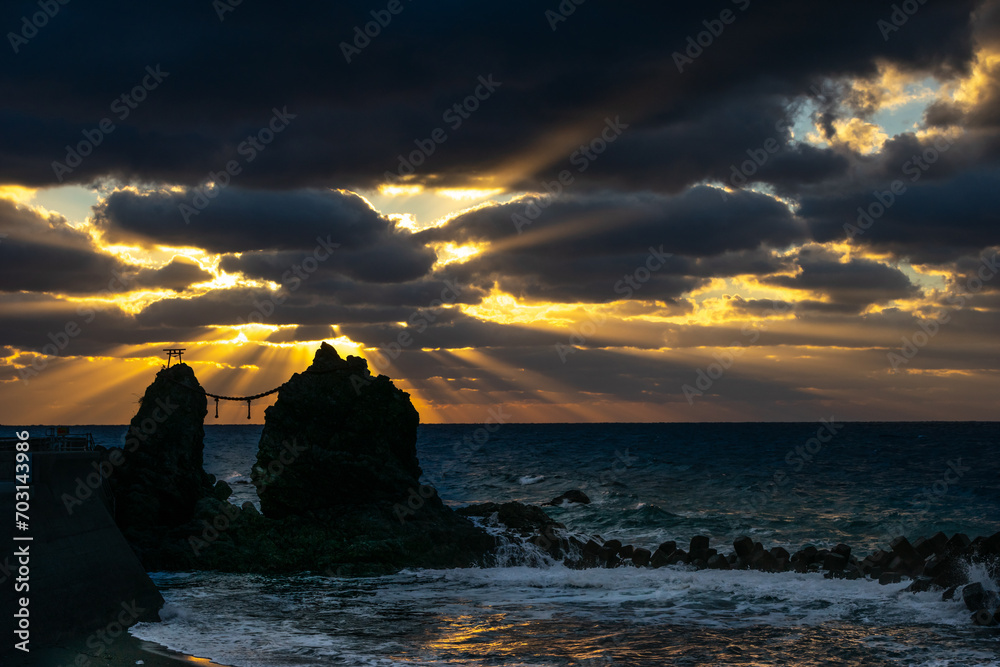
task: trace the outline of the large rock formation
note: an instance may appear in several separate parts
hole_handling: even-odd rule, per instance
[[[153,383],[147,388],[125,438],[124,451],[121,458],[110,459],[110,484],[116,500],[116,522],[126,535],[134,539],[137,534],[181,525],[192,520],[198,501],[213,494],[214,478],[203,471],[203,421],[207,411],[207,399],[191,368],[182,363],[159,371]]]
[[[445,567],[466,566],[479,562],[494,544],[493,538],[443,505],[434,488],[420,483],[421,472],[416,454],[416,430],[420,419],[407,394],[394,386],[387,376],[372,377],[363,358],[350,356],[344,361],[330,344],[323,343],[307,371],[295,375],[280,389],[276,403],[267,409],[256,463],[252,473],[265,517],[299,525],[298,538],[326,540],[324,560],[330,564]]]
[[[308,516],[335,508],[384,502],[405,503],[412,489],[418,489],[421,472],[416,453],[416,434],[419,418],[406,393],[396,388],[387,376],[372,377],[363,358],[350,356],[344,361],[332,346],[323,343],[312,364],[304,373],[296,374],[282,386],[275,404],[267,409],[257,460],[252,474],[265,516],[279,519],[291,515]]]
[[[189,367],[183,364],[161,371],[147,390],[127,438],[124,462],[118,449],[106,454],[118,508],[119,525],[148,570],[206,569],[269,572],[311,571],[344,574],[388,573],[406,567],[451,567],[478,564],[496,543],[489,535],[443,505],[432,487],[421,484],[415,445],[418,416],[408,397],[384,376],[372,378],[362,358],[341,359],[333,348],[324,343],[309,370],[296,375],[281,387],[276,403],[266,411],[266,420],[252,477],[258,489],[264,515],[247,502],[241,509],[228,502],[230,489],[202,471],[203,420],[207,412],[207,399]]]

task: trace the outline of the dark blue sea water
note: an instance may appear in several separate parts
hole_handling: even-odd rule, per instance
[[[904,584],[882,586],[870,581],[827,580],[815,574],[691,571],[682,567],[575,571],[510,548],[490,568],[405,572],[389,577],[344,579],[312,573],[274,577],[206,573],[154,574],[168,602],[163,623],[135,626],[132,634],[192,655],[235,666],[334,665],[866,665],[1000,665],[1000,631],[973,627],[962,601],[942,601],[939,593],[903,593]],[[1000,436],[994,423],[816,423],[784,424],[503,425],[492,433],[478,426],[420,426],[418,449],[425,479],[451,505],[488,501],[544,502],[572,487],[586,491],[593,504],[546,509],[571,530],[652,548],[668,538],[686,542],[694,534],[710,535],[713,546],[729,548],[734,537],[746,533],[770,547],[831,546],[842,541],[864,554],[901,533],[913,538],[939,531],[989,535],[1000,530]],[[261,426],[210,426],[206,428],[205,469],[234,486],[236,503],[257,499],[248,478]],[[100,443],[115,445],[125,427],[90,427]],[[982,571],[971,576],[995,588]]]

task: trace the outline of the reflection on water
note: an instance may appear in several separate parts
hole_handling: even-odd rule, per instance
[[[443,626],[427,630],[425,649],[392,656],[400,662],[421,664],[423,657],[436,656],[438,664],[512,665],[516,664],[576,667],[620,666],[649,667],[665,665],[929,665],[996,665],[997,654],[989,649],[970,651],[964,643],[925,627],[882,627],[877,630],[844,623],[833,623],[818,627],[777,628],[762,626],[743,628],[718,628],[686,627],[660,623],[645,625],[618,622],[585,624],[564,620],[537,621],[511,624],[500,615],[486,624],[481,617],[471,628],[465,618],[441,619]]]
[[[829,580],[813,575],[635,569],[571,571],[560,566],[546,569],[519,567],[497,569],[405,572],[395,576],[352,580],[310,576],[288,577],[243,576],[212,573],[154,575],[168,602],[164,623],[139,625],[133,631],[137,636],[235,667],[282,667],[322,665],[509,666],[566,667],[693,665],[997,665],[1000,632],[971,626],[961,600],[942,601],[939,593],[903,593],[903,585],[881,586],[874,582]]]

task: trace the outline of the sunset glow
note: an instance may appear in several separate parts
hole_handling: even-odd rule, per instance
[[[972,27],[966,53],[911,55],[888,47],[858,66],[816,69],[788,86],[778,73],[742,90],[722,76],[709,97],[679,76],[668,94],[653,96],[647,83],[676,67],[669,59],[571,105],[557,99],[497,141],[522,95],[546,96],[553,84],[499,72],[488,96],[458,86],[414,103],[407,124],[330,129],[319,101],[297,99],[297,119],[260,156],[261,173],[247,178],[218,172],[232,138],[202,137],[214,149],[184,156],[190,167],[146,168],[109,144],[59,184],[8,168],[0,185],[0,254],[4,255],[0,386],[10,422],[123,423],[134,413],[134,400],[164,361],[163,348],[180,347],[208,391],[229,395],[262,393],[305,368],[322,340],[364,360],[411,393],[424,421],[475,422],[489,406],[504,405],[518,421],[803,420],[831,410],[844,419],[988,419],[996,411],[998,291],[994,257],[1000,244],[992,211],[983,208],[996,192],[993,146],[1000,47],[991,31]],[[167,83],[146,113],[126,120],[150,135],[195,136],[204,129],[169,125],[174,99]],[[426,111],[453,99],[477,100],[468,118]],[[383,119],[402,113],[394,102],[372,99],[370,115]],[[245,410],[233,404],[220,411],[219,422],[246,422]],[[709,60],[697,62],[704,83],[718,75]],[[332,152],[343,149],[359,165],[353,174]],[[317,174],[290,166],[314,154]]]

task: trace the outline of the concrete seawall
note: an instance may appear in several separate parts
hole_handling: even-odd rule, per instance
[[[100,464],[100,454],[93,452],[63,453],[33,452],[29,528],[25,531],[15,530],[15,508],[14,453],[4,452],[0,454],[0,612],[4,631],[0,637],[0,653],[11,651],[18,639],[15,633],[20,598],[29,597],[30,641],[32,646],[103,631],[113,633],[140,620],[155,620],[163,599],[118,529],[113,518],[113,501],[95,475],[95,463]],[[26,545],[29,549],[28,582],[18,582],[21,556],[15,554]],[[31,536],[31,541],[13,541],[15,532],[18,536]],[[67,507],[67,498],[83,500]]]

